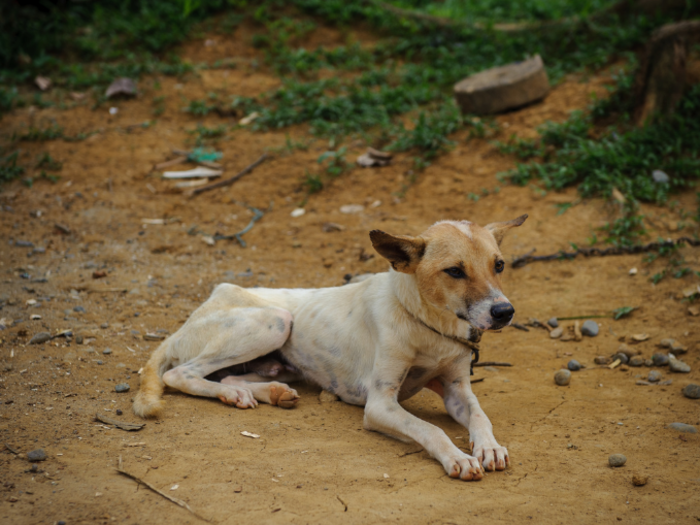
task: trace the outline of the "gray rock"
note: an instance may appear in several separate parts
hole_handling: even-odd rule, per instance
[[[43,449],[37,449],[27,453],[27,459],[32,462],[42,461],[46,460],[48,456],[47,455]]]
[[[618,360],[620,360],[622,364],[626,364],[630,361],[626,354],[622,353],[618,353],[613,356],[613,361],[620,359]]]
[[[48,341],[52,338],[51,334],[47,332],[39,332],[32,337],[30,341],[30,344],[42,344]]]
[[[33,248],[34,244],[30,241],[22,240],[16,240],[14,244],[16,247],[27,248]]]
[[[115,386],[115,391],[118,393],[124,393],[129,391],[131,386],[127,383],[120,383]]]
[[[571,359],[567,364],[567,366],[568,370],[573,371],[577,371],[581,369],[581,367],[580,363],[576,360]]]
[[[660,170],[654,170],[652,173],[652,177],[655,182],[663,184],[668,184],[670,180],[669,176],[664,172]]]
[[[649,367],[655,366],[653,360],[649,359],[645,359],[644,362],[644,366]]]
[[[599,325],[595,321],[591,320],[586,320],[583,324],[581,328],[581,333],[586,336],[593,337],[597,336],[599,332]]]
[[[669,359],[667,355],[663,354],[657,354],[659,353],[652,355],[652,360],[655,366],[667,366],[669,363]]]
[[[571,372],[565,369],[561,369],[556,372],[554,376],[554,379],[557,385],[562,386],[567,386],[570,382],[571,376]]]
[[[645,360],[642,356],[633,356],[629,361],[629,365],[633,367],[640,367],[644,364]]]
[[[74,312],[81,313],[85,313],[86,311],[84,307],[82,306],[75,306],[73,309]]]
[[[103,361],[99,360],[97,360],[97,365],[103,365]]]
[[[659,371],[653,370],[649,372],[647,379],[650,382],[655,382],[653,383],[660,381],[662,377],[662,375]]]
[[[660,386],[667,386],[672,384],[673,382],[673,381],[669,379],[669,380],[662,381],[657,384]]]
[[[700,399],[700,385],[694,384],[688,384],[683,388],[682,392],[684,396],[690,399]]]
[[[694,426],[677,422],[668,425],[667,428],[671,429],[676,430],[683,433],[693,433],[693,434],[697,433],[697,429]]]
[[[548,325],[553,328],[558,328],[559,326],[558,319],[555,317],[551,317],[547,322]]]
[[[563,334],[563,328],[561,327],[557,327],[550,332],[550,338],[555,339],[560,338]]]
[[[109,328],[109,323],[105,323],[107,322],[103,323],[100,326],[101,329],[105,329]]]
[[[107,347],[109,348],[105,348],[102,353],[105,355],[108,355],[112,353],[112,352],[111,348]]]
[[[610,364],[613,360],[609,357],[605,356],[598,356],[594,358],[594,360],[595,364],[602,365],[606,365]]]
[[[84,340],[83,336],[82,335],[78,335],[77,337],[76,335],[76,344],[78,344],[82,345]]]
[[[621,467],[626,463],[627,459],[623,454],[613,454],[609,456],[608,461],[610,466],[614,468],[619,467]]]
[[[691,371],[691,367],[686,363],[674,358],[669,358],[669,368],[672,372],[681,373],[688,373]]]

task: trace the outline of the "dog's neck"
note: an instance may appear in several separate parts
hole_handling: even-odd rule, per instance
[[[389,276],[394,282],[393,290],[402,307],[413,317],[428,328],[441,335],[462,342],[472,341],[480,332],[465,321],[458,318],[455,313],[447,310],[441,310],[429,304],[421,295],[413,275],[398,272],[392,269]]]

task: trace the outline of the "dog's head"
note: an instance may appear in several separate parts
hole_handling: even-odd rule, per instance
[[[509,324],[513,318],[514,308],[502,292],[500,278],[505,266],[499,247],[506,232],[513,227],[522,225],[528,215],[523,215],[511,221],[488,224],[484,227],[465,221],[444,221],[436,223],[420,236],[416,237],[392,235],[379,230],[370,231],[370,237],[377,252],[389,261],[396,271],[414,275],[422,298],[436,308],[450,311],[459,318],[482,330],[499,329]]]

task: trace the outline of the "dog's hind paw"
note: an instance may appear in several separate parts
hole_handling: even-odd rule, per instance
[[[259,403],[254,399],[252,391],[240,388],[232,388],[224,394],[217,395],[218,397],[223,403],[243,409],[248,408],[255,408]]]
[[[279,406],[283,408],[291,408],[295,406],[299,400],[299,396],[295,390],[281,383],[270,385],[270,404]]]

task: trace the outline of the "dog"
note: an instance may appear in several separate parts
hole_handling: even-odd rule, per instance
[[[510,324],[515,310],[501,290],[500,277],[505,265],[499,246],[507,231],[524,223],[527,214],[513,220],[480,226],[467,221],[440,221],[417,237],[370,231],[372,247],[392,265],[388,272],[373,275],[359,283],[325,289],[246,289],[230,284],[220,284],[178,331],[162,343],[142,370],[140,390],[134,400],[133,411],[140,417],[157,416],[163,408],[162,394],[165,385],[192,395],[214,397],[239,408],[253,408],[260,402],[291,409],[300,400],[297,392],[286,383],[304,379],[315,383],[350,404],[365,406],[363,428],[420,444],[454,479],[480,480],[485,471],[504,470],[510,462],[507,449],[497,443],[490,423],[470,387],[473,343],[480,331],[497,330]],[[455,447],[444,431],[409,413],[398,403],[413,396],[426,386],[442,395],[447,412],[469,431],[472,456]]]

